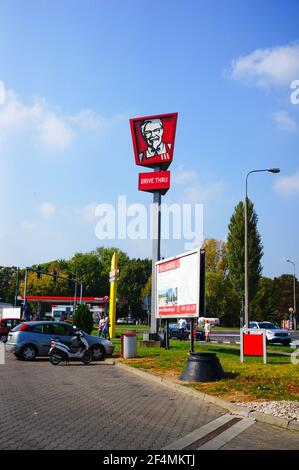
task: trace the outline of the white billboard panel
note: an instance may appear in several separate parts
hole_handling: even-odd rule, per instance
[[[13,307],[11,308],[3,308],[2,313],[2,318],[5,319],[13,318],[14,319],[21,318],[21,307]]]
[[[200,275],[200,249],[190,251],[169,259],[160,261],[156,263],[156,318],[193,318],[199,316],[199,297]]]

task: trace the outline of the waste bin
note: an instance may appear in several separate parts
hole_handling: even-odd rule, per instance
[[[137,337],[136,333],[126,333],[121,335],[121,356],[124,358],[133,358],[137,356]]]
[[[206,382],[215,381],[220,379],[224,377],[224,372],[219,360],[215,353],[205,352],[201,353],[197,352],[191,352],[184,370],[179,379],[183,381],[196,382]]]

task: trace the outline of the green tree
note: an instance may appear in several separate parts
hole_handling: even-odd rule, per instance
[[[103,272],[102,265],[99,258],[95,252],[89,252],[87,253],[76,253],[70,260],[68,264],[68,268],[72,278],[76,278],[81,281],[84,281],[83,288],[83,296],[101,296],[108,295],[107,292],[103,286]],[[71,286],[72,289],[74,293],[74,286]]]
[[[227,267],[228,269],[227,262],[228,264],[227,257],[227,244],[221,240],[213,239],[205,239],[203,245],[204,250],[205,248],[206,268],[206,272],[216,272],[222,269],[224,276],[227,272]]]
[[[75,314],[73,316],[73,324],[88,334],[92,334],[91,333],[93,329],[93,317],[86,304],[82,304],[77,307]]]
[[[148,281],[151,271],[151,260],[147,259],[138,259],[130,259],[120,272],[120,277],[118,287],[118,293],[121,298],[125,299],[125,303],[129,306],[135,317],[143,315],[143,300],[142,296],[144,287]]]
[[[228,264],[229,274],[232,284],[240,299],[244,298],[244,274],[245,264],[244,260],[245,254],[244,242],[245,234],[245,229],[244,206],[243,202],[239,202],[230,220],[227,245],[228,253]],[[249,296],[249,302],[253,299],[258,289],[258,285],[262,270],[261,261],[263,254],[263,249],[260,235],[257,228],[258,218],[252,202],[248,199],[248,274]]]
[[[255,298],[251,301],[250,309],[252,313],[252,319],[259,321],[276,321],[276,316],[274,312],[274,284],[272,279],[265,277],[261,277],[259,281],[258,288]]]
[[[285,274],[273,279],[273,285],[274,307],[273,309],[276,320],[279,324],[283,320],[288,318],[289,314],[288,309],[293,306],[293,275]],[[297,281],[296,286],[296,290],[298,291],[299,284]],[[298,312],[298,309],[295,310]]]
[[[13,303],[14,301],[15,292],[16,286],[16,274],[17,268],[15,267],[4,267],[0,266],[0,301],[9,303]]]
[[[97,256],[101,266],[101,270],[99,282],[99,288],[98,295],[102,296],[109,295],[110,289],[109,277],[109,273],[111,269],[111,260],[114,252],[118,252],[118,268],[121,274],[123,267],[127,265],[130,259],[127,254],[117,248],[113,247],[109,248],[102,247],[98,247],[94,252],[96,256]]]

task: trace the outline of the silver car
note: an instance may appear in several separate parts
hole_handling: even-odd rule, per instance
[[[33,360],[38,356],[48,356],[51,339],[58,339],[69,347],[73,353],[79,349],[78,339],[74,334],[76,327],[68,323],[63,322],[45,321],[32,321],[22,323],[9,332],[6,345],[6,351],[13,353],[19,359],[28,361]],[[93,360],[103,360],[107,356],[112,356],[114,347],[111,341],[95,336],[88,335],[87,333],[83,332],[85,338],[93,351]]]
[[[289,346],[292,340],[290,334],[291,333],[286,330],[278,328],[280,327],[276,324],[268,321],[260,322],[253,321],[249,323],[249,328],[265,329],[266,331],[266,338],[267,344],[274,343],[272,344],[279,343],[283,345],[288,346]]]

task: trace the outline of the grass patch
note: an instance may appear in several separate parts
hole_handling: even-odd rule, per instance
[[[195,347],[195,351],[205,351],[216,352],[218,357],[225,372],[225,378],[216,382],[185,384],[196,389],[234,402],[258,400],[299,400],[299,366],[291,363],[289,356],[271,353],[268,349],[266,365],[262,364],[262,358],[246,357],[245,363],[240,364],[239,348],[220,345],[202,344]],[[189,354],[190,342],[170,341],[170,351],[162,348],[138,348],[137,357],[133,359],[120,359],[124,362],[134,367],[171,379],[178,379],[185,366]],[[116,356],[120,354],[120,340],[114,340]]]

